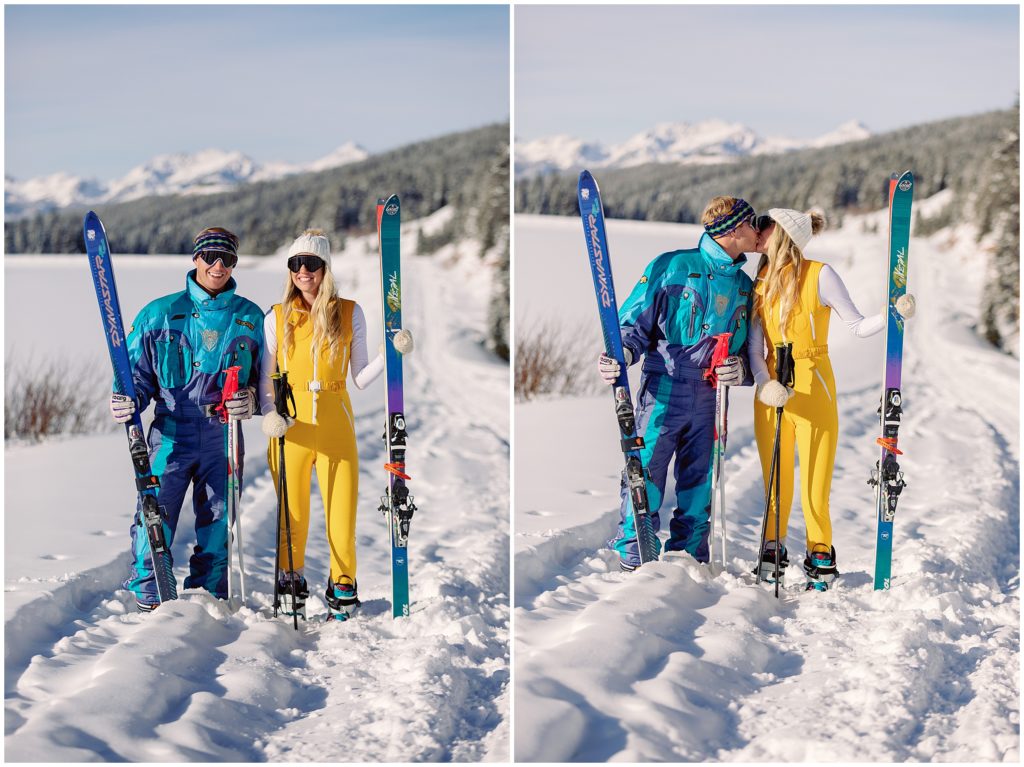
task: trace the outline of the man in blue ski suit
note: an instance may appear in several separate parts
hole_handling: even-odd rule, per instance
[[[110,409],[115,421],[123,422],[155,400],[154,418],[148,434],[152,470],[160,482],[158,499],[169,547],[173,541],[185,493],[192,484],[197,542],[190,560],[190,575],[185,579],[184,588],[204,588],[219,598],[227,598],[228,533],[227,506],[228,484],[227,429],[213,409],[221,402],[226,368],[239,365],[239,392],[226,404],[230,420],[248,419],[253,415],[263,339],[263,312],[256,304],[236,294],[236,284],[230,273],[237,263],[237,236],[218,227],[203,230],[194,240],[193,261],[195,268],[187,274],[185,290],[152,301],[141,310],[127,334],[128,348],[137,400],[114,393]],[[153,610],[159,603],[150,547],[137,513],[131,528],[133,564],[123,586],[134,593],[140,611]],[[239,429],[239,477],[241,483],[241,456],[244,450]]]
[[[711,465],[714,439],[715,389],[704,376],[711,363],[716,334],[731,333],[728,358],[714,370],[723,385],[751,385],[753,381],[745,364],[748,321],[752,304],[752,279],[741,270],[747,259],[743,252],[754,250],[758,233],[753,227],[754,211],[746,201],[732,197],[717,197],[711,200],[701,217],[705,230],[696,248],[667,252],[654,259],[619,310],[619,315],[626,365],[644,358],[642,377],[637,395],[636,430],[643,438],[642,462],[649,472],[647,491],[655,532],[661,528],[658,510],[663,503],[669,463],[675,457],[675,500],[666,551],[687,551],[700,562],[709,562],[709,524],[711,497]],[[608,546],[619,554],[621,568],[629,572],[640,564],[632,509],[623,483],[619,526]],[[614,383],[620,365],[602,354],[598,369],[606,383]]]

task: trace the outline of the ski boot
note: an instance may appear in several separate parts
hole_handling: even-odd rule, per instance
[[[309,594],[308,585],[304,576],[299,573],[288,573],[282,571],[279,575],[277,588],[280,598],[282,613],[288,616],[299,615],[304,621],[306,618],[305,604]],[[295,583],[295,595],[292,594],[292,583],[293,579]]]
[[[625,560],[620,558],[618,562],[619,570],[626,573],[632,573],[638,569],[639,565],[634,565],[629,563]]]
[[[139,613],[149,613],[155,611],[160,606],[159,602],[152,603],[146,602],[136,599],[136,606]]]
[[[803,565],[807,577],[806,590],[825,591],[831,589],[839,574],[836,564],[835,548],[831,546],[829,552],[816,551],[807,553]]]
[[[335,583],[329,580],[325,595],[325,599],[329,610],[328,620],[347,621],[361,603],[357,595],[357,584],[346,576],[342,576],[342,582]]]
[[[771,584],[775,584],[775,573],[776,541],[766,541],[763,548],[757,570],[754,571],[756,575],[759,571],[761,581]],[[779,587],[785,587],[785,574],[788,563],[788,554],[786,547],[782,545],[779,552],[779,560],[778,564],[779,574]]]

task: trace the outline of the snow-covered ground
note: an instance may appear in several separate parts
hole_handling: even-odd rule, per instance
[[[360,613],[349,623],[321,623],[328,558],[320,494],[314,492],[306,570],[311,582],[310,622],[296,634],[288,620],[271,618],[276,496],[267,466],[266,442],[255,420],[245,425],[246,475],[241,507],[249,599],[245,607],[216,601],[204,592],[190,591],[150,615],[139,615],[127,593],[118,589],[127,567],[128,530],[136,499],[122,432],[5,446],[5,759],[15,761],[314,761],[318,762],[503,761],[509,760],[509,369],[481,347],[492,271],[482,267],[474,242],[448,246],[430,257],[415,257],[412,234],[404,239],[405,325],[413,331],[417,347],[405,365],[411,485],[419,510],[413,520],[409,548],[412,607],[409,619],[392,620],[390,608],[390,554],[385,526],[377,507],[386,482],[383,445],[383,381],[361,391],[351,388],[361,460],[358,525]],[[5,263],[5,352],[108,364],[85,256],[6,258]],[[116,231],[110,233],[120,297],[128,322],[145,301],[182,288],[189,258],[118,256]],[[366,312],[371,340],[380,336],[380,299],[374,238],[353,238],[333,262],[342,293],[359,301]],[[286,272],[283,257],[243,259],[236,271],[241,293],[265,307],[279,299]],[[190,499],[186,499],[174,548],[175,560],[183,563],[194,540]],[[180,585],[188,566],[175,568]],[[41,322],[40,300],[51,315]]]
[[[618,571],[613,553],[600,549],[617,521],[619,471],[622,465],[610,397],[556,398],[515,405],[515,754],[517,761],[812,761],[1019,761],[1019,363],[981,343],[969,328],[976,319],[984,257],[968,230],[955,230],[912,241],[908,283],[920,304],[906,334],[901,464],[908,484],[896,515],[892,590],[873,591],[874,499],[866,480],[875,461],[883,337],[858,340],[835,318],[828,341],[838,384],[841,433],[831,503],[841,583],[831,593],[805,593],[793,582],[779,601],[751,575],[763,508],[763,483],[752,426],[751,389],[732,390],[726,466],[730,555],[726,572],[674,552],[628,576]],[[579,219],[516,216],[515,321],[558,318],[566,328],[597,317]],[[855,302],[867,315],[883,308],[885,243],[884,214],[847,218],[844,228],[825,233],[808,247],[808,256],[831,263],[846,281]],[[610,252],[620,300],[629,292],[650,259],[664,250],[693,246],[700,231],[694,226],[609,221]],[[791,514],[790,549],[801,551],[804,527],[798,499]],[[592,346],[599,350],[600,335],[594,326]]]

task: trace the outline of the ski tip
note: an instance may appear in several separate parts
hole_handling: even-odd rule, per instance
[[[599,197],[599,188],[595,178],[587,169],[580,173],[577,191],[577,195],[580,212],[583,213],[585,206],[589,209],[595,199]]]
[[[398,194],[392,194],[383,202],[382,212],[384,216],[396,216],[400,214],[400,200]]]

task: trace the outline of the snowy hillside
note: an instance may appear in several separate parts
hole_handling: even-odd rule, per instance
[[[449,245],[430,257],[415,257],[415,222],[403,227],[405,324],[414,334],[417,348],[405,363],[409,484],[418,506],[410,535],[411,616],[395,622],[390,611],[390,548],[378,501],[386,484],[382,379],[363,392],[351,387],[361,465],[357,535],[361,612],[347,624],[323,623],[328,554],[320,495],[314,490],[307,561],[311,592],[310,622],[296,634],[288,620],[271,617],[276,499],[258,419],[245,424],[246,472],[241,505],[249,595],[247,605],[219,603],[204,592],[188,591],[150,615],[139,615],[127,593],[118,589],[128,563],[128,530],[136,498],[122,432],[5,447],[5,759],[15,761],[295,761],[340,762],[503,761],[509,760],[509,370],[481,348],[491,276],[477,258],[478,242]],[[107,361],[85,256],[7,258],[5,292],[6,352],[35,349],[38,356]],[[124,312],[130,317],[149,299],[181,288],[189,262],[186,256],[136,257],[113,256]],[[381,324],[375,237],[351,238],[333,263],[340,289],[365,307],[371,339],[379,337]],[[285,277],[283,257],[244,258],[236,271],[241,293],[265,307],[278,300]],[[32,312],[32,287],[44,274],[69,321],[60,327],[18,321]],[[186,499],[174,548],[175,562],[184,563],[194,539],[191,499]],[[179,586],[188,566],[175,568]]]
[[[709,164],[726,162],[753,155],[774,154],[806,148],[827,146],[864,139],[871,135],[870,130],[859,121],[850,121],[825,135],[811,140],[798,140],[779,137],[764,138],[746,126],[721,120],[708,120],[697,123],[662,123],[649,130],[636,134],[619,144],[607,145],[597,142],[588,142],[565,135],[516,142],[516,176],[529,176],[572,169],[609,167],[613,168],[628,167],[649,163]]]
[[[969,231],[946,230],[929,239],[912,239],[908,284],[919,300],[918,316],[908,322],[904,375],[904,415],[899,441],[907,483],[895,521],[894,579],[890,592],[873,592],[874,498],[866,481],[879,449],[875,446],[883,338],[857,339],[834,319],[828,343],[838,385],[841,435],[830,502],[841,582],[831,593],[804,592],[793,581],[779,602],[751,576],[763,509],[763,485],[752,423],[752,392],[748,387],[731,390],[726,475],[730,558],[725,572],[674,552],[630,575],[619,573],[614,554],[602,548],[618,518],[618,480],[622,465],[610,395],[515,405],[515,752],[517,761],[691,761],[788,762],[1019,761],[1019,508],[1020,496],[1018,363],[980,342],[973,332],[982,275],[982,256]],[[516,216],[516,323],[549,316],[572,328],[577,318],[591,320],[594,355],[601,345],[590,278],[579,219]],[[886,226],[870,231],[884,216],[847,217],[845,226],[813,240],[807,255],[833,264],[866,315],[882,309]],[[626,294],[655,254],[697,242],[699,227],[610,220],[610,256],[620,297]],[[798,499],[791,514],[790,549],[801,551],[804,525]],[[552,437],[553,425],[572,436],[572,451]]]
[[[209,149],[196,152],[159,155],[132,169],[123,177],[106,182],[81,178],[62,173],[24,180],[5,176],[5,212],[8,218],[74,205],[92,206],[104,203],[123,202],[152,195],[187,194],[209,194],[228,190],[240,184],[272,180],[295,174],[318,171],[359,161],[369,156],[367,151],[353,142],[347,142],[326,156],[307,164],[292,164],[280,162],[259,163],[241,152]]]

